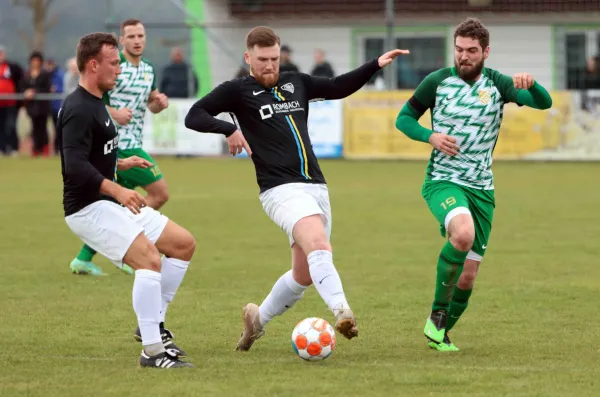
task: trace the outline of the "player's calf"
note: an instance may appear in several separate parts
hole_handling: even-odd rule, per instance
[[[457,283],[457,287],[463,290],[469,290],[473,289],[475,280],[476,280],[478,274],[479,266],[481,262],[470,259],[467,259],[464,264],[462,273],[459,278]]]
[[[295,305],[303,296],[305,291],[312,283],[306,260],[306,256],[295,243],[292,247],[292,269],[281,276],[275,283],[270,292],[258,308],[253,304],[246,305],[243,310],[244,330],[238,342],[237,350],[245,351],[250,349],[255,340],[264,333],[264,328],[275,316],[280,316]]]
[[[161,262],[159,252],[144,233],[140,233],[129,247],[123,261],[136,269],[132,295],[133,305],[137,318],[145,353],[151,358],[165,352],[159,329],[161,304]]]
[[[152,247],[156,253],[156,257],[160,263],[161,289],[159,295],[160,299],[158,319],[157,325],[159,330],[160,338],[163,348],[172,355],[178,357],[186,356],[186,352],[173,342],[173,333],[164,326],[167,310],[184,278],[195,250],[195,240],[189,231],[172,221],[168,220],[156,242]],[[143,335],[141,323],[134,335],[135,339],[143,342]],[[163,254],[161,259],[159,252]]]
[[[332,248],[326,234],[321,215],[313,215],[304,218],[297,222],[293,231],[294,240],[302,249],[306,253],[308,269],[313,283],[322,298],[337,318],[336,329],[349,340],[358,335],[355,318],[346,298],[340,277],[333,262]]]

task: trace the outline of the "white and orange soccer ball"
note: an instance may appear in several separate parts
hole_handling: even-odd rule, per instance
[[[336,345],[336,337],[334,329],[326,320],[320,318],[312,317],[300,321],[295,327],[292,333],[292,346],[297,355],[303,359],[309,361],[316,361],[323,360],[330,356],[334,350]]]

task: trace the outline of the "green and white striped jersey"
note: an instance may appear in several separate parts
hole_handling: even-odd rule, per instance
[[[460,150],[458,155],[452,157],[434,149],[431,155],[427,170],[426,180],[435,181],[450,181],[465,186],[477,189],[490,190],[494,189],[493,173],[491,169],[493,152],[498,138],[503,115],[503,108],[506,103],[516,102],[518,90],[514,86],[512,78],[492,69],[484,68],[481,76],[477,81],[467,82],[459,77],[454,67],[441,69],[427,76],[416,90],[410,104],[419,114],[423,114],[429,108],[431,112],[432,128],[434,132],[446,134],[455,137]]]
[[[107,105],[119,109],[125,107],[129,108],[132,112],[132,119],[127,125],[121,126],[117,124],[119,137],[119,149],[124,150],[131,149],[142,148],[142,134],[148,99],[151,92],[156,89],[155,77],[155,67],[147,60],[141,57],[139,65],[134,65],[128,62],[122,52],[120,54],[120,61],[121,73],[118,77],[116,87],[104,96],[104,100]]]

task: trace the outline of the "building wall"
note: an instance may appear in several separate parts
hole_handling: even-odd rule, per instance
[[[308,19],[278,19],[241,21],[231,17],[227,2],[219,0],[205,0],[206,14],[214,16],[206,22],[223,25],[209,29],[225,40],[232,49],[238,52],[241,60],[244,49],[244,36],[252,26],[265,24],[275,29],[282,39],[283,43],[291,46],[293,50],[293,60],[303,72],[309,72],[313,64],[313,49],[318,48],[324,49],[336,72],[342,73],[350,70],[364,60],[361,39],[369,35],[366,31],[373,30],[373,35],[383,37],[385,34],[383,18],[366,18],[362,20],[336,20],[334,16],[316,23]],[[488,15],[480,17],[491,32],[491,53],[486,65],[509,75],[519,72],[530,72],[542,84],[551,89],[562,88],[562,82],[557,82],[555,66],[564,64],[563,59],[556,59],[564,54],[557,47],[561,44],[555,40],[553,26],[558,23],[575,23],[594,21],[594,15],[569,14],[553,15],[540,16],[530,15]],[[422,18],[422,22],[415,18],[399,19],[395,22],[400,35],[418,36],[422,25],[423,32],[430,32],[433,26],[448,38],[447,42],[446,63],[452,65],[453,43],[453,33],[455,25],[463,19],[464,15],[447,16]],[[231,60],[218,45],[209,38],[211,53],[210,64],[214,85],[231,78],[239,65]]]
[[[490,56],[486,64],[490,67],[496,69],[509,76],[519,72],[530,72],[542,85],[554,90],[553,71],[553,33],[551,25],[538,25],[506,26],[491,25],[487,27],[490,32]],[[448,34],[453,36],[453,32],[451,27]]]

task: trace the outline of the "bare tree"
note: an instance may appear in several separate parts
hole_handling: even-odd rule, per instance
[[[51,28],[57,24],[58,20],[57,15],[49,17],[48,12],[50,7],[54,0],[12,0],[13,5],[20,6],[30,9],[32,13],[33,36],[29,34],[24,30],[20,29],[18,32],[19,36],[25,41],[30,50],[36,50],[43,51],[45,47],[46,34]]]

